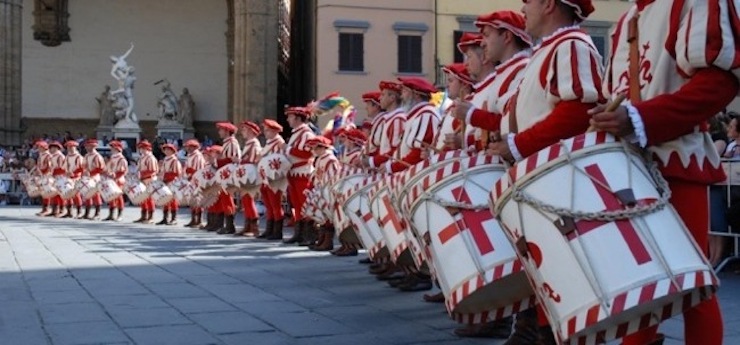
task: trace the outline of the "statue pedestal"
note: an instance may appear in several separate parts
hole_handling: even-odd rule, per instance
[[[136,144],[139,142],[142,131],[138,124],[132,121],[126,119],[120,121],[112,128],[113,136],[116,140],[125,141],[128,147],[132,152],[136,152]]]
[[[96,129],[96,139],[101,140],[105,139],[106,137],[109,141],[110,140],[114,138],[113,127],[111,126],[98,126]]]
[[[193,129],[186,129],[184,125],[183,125],[178,122],[167,120],[160,120],[156,127],[157,131],[157,136],[166,139],[172,140],[173,141],[182,140],[184,141],[193,138]]]

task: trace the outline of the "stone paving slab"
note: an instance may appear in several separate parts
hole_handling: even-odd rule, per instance
[[[366,267],[356,263],[358,257],[338,258],[292,246],[213,234],[185,228],[130,224],[139,215],[136,209],[125,210],[125,222],[116,223],[36,218],[34,208],[0,207],[0,345],[71,344],[251,344],[270,345],[393,344],[498,345],[502,340],[456,338],[452,332],[457,325],[449,319],[442,305],[421,302],[422,293],[400,293],[366,273]],[[740,343],[740,276],[724,272],[719,294],[724,314],[726,344]],[[670,337],[665,344],[683,344],[683,323],[679,317],[664,323],[660,329]]]

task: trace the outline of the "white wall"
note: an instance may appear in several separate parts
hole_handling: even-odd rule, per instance
[[[157,116],[156,99],[161,89],[152,83],[166,77],[171,81],[173,89],[179,97],[183,87],[188,87],[196,103],[196,121],[210,121],[226,119],[227,109],[227,56],[225,39],[227,13],[226,0],[69,0],[69,23],[71,40],[56,47],[47,47],[33,40],[33,0],[24,0],[23,30],[23,116],[42,118],[98,118],[96,98],[107,84],[116,89],[116,82],[110,75],[111,64],[108,56],[124,54],[132,41],[136,46],[128,61],[136,70],[137,81],[134,91],[136,104],[135,111],[141,120],[155,120]]]

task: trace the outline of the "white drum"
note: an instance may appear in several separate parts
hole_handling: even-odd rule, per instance
[[[340,240],[345,246],[350,246],[354,248],[362,248],[362,242],[356,229],[345,212],[343,206],[346,202],[345,195],[368,176],[362,169],[350,168],[345,168],[339,173],[334,182],[329,188],[330,202],[330,207],[333,213],[333,217],[334,225]]]
[[[305,191],[306,199],[303,205],[302,214],[306,217],[312,220],[318,224],[324,224],[328,219],[324,210],[328,204],[324,199],[322,193],[323,188],[318,186],[314,186],[314,188]]]
[[[168,204],[175,199],[175,196],[171,189],[161,180],[156,180],[151,182],[147,188],[147,192],[150,196],[157,207],[162,207]]]
[[[416,264],[416,259],[410,251],[409,246],[411,241],[415,241],[412,234],[407,228],[404,220],[398,212],[396,206],[392,200],[392,196],[390,192],[390,185],[395,175],[386,175],[382,181],[375,185],[369,193],[371,212],[379,225],[389,252],[391,261],[400,265],[409,265]]]
[[[174,194],[175,198],[181,206],[190,206],[190,194],[187,192],[191,185],[187,180],[182,178],[179,178],[171,182],[169,186]]]
[[[150,195],[147,190],[147,188],[142,182],[135,178],[131,177],[126,180],[124,187],[124,191],[131,203],[135,205],[139,205],[143,203]]]
[[[42,195],[42,191],[39,182],[43,180],[38,176],[25,175],[21,180],[24,186],[29,197],[33,198],[38,197]]]
[[[231,164],[227,164],[217,170],[216,175],[216,182],[223,188],[230,193],[236,193],[239,189],[236,184],[235,178],[236,176],[235,172],[238,167],[238,164],[233,163]]]
[[[54,184],[59,196],[64,200],[68,200],[73,198],[77,194],[77,190],[75,188],[75,181],[65,176],[58,176],[55,180]]]
[[[259,175],[264,183],[266,183],[271,190],[275,191],[287,191],[287,176],[291,166],[291,163],[287,157],[283,154],[271,154],[261,158],[258,164]]]
[[[389,255],[381,229],[379,224],[373,216],[370,204],[369,191],[373,189],[377,184],[383,181],[383,175],[376,174],[366,177],[345,194],[343,205],[344,212],[352,223],[354,224],[364,248],[366,248],[370,259],[376,262],[382,262],[389,259]]]
[[[445,297],[447,310],[452,318],[461,323],[481,323],[491,320],[497,320],[534,306],[535,298],[519,259],[499,224],[487,207],[491,182],[496,181],[504,174],[505,169],[498,157],[481,155],[471,157],[461,156],[441,161],[430,169],[423,170],[413,184],[406,185],[399,201],[400,207],[408,218],[410,227],[422,243],[425,259],[430,262]]]
[[[111,202],[115,199],[119,197],[123,194],[123,191],[114,180],[107,178],[100,180],[99,186],[99,190],[102,200],[107,203]]]
[[[93,197],[98,191],[98,181],[88,176],[82,176],[76,183],[76,187],[80,194],[83,200],[87,200]]]
[[[670,192],[665,181],[656,168],[649,168],[638,151],[607,134],[600,132],[581,135],[544,149],[512,167],[506,175],[496,183],[491,193],[492,210],[498,215],[510,240],[515,246],[556,336],[565,343],[600,343],[621,337],[675,315],[712,295],[718,285],[717,277],[674,209],[668,202]]]
[[[234,172],[233,180],[236,186],[241,192],[246,193],[254,197],[258,193],[262,183],[257,164],[239,164]]]
[[[38,179],[39,186],[41,193],[42,198],[51,198],[57,196],[59,193],[55,185],[55,180],[48,176],[43,176]]]

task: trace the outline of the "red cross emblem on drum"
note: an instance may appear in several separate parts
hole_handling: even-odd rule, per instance
[[[480,255],[485,255],[495,250],[483,224],[494,218],[489,210],[485,209],[480,210],[456,209],[452,213],[454,222],[440,231],[438,235],[440,240],[443,245],[462,232],[462,231],[469,230],[474,241],[479,251]],[[462,187],[458,187],[452,190],[452,193],[459,202],[472,203],[467,191]]]
[[[649,205],[657,201],[654,199],[646,199],[634,200],[633,196],[620,199],[619,194],[612,191],[601,169],[596,163],[585,167],[586,174],[588,174],[593,185],[606,208],[604,211],[615,211],[624,210],[629,207]],[[621,219],[613,222],[624,240],[636,263],[640,265],[653,261],[650,254],[639,236],[637,231],[632,223],[629,219]],[[570,241],[574,240],[578,237],[603,227],[612,222],[589,220],[580,220],[573,222],[573,219],[568,219],[557,225]]]
[[[242,168],[244,167],[239,167],[236,171],[236,173],[237,177],[241,178],[245,176],[246,174],[246,169]]]
[[[220,178],[223,179],[228,179],[230,176],[230,170],[228,169],[222,169],[220,173]]]
[[[276,171],[280,169],[282,164],[280,160],[276,158],[269,161],[269,164],[270,168]]]
[[[384,226],[390,222],[392,226],[396,231],[399,234],[403,233],[405,229],[405,225],[403,223],[401,219],[399,219],[388,195],[384,195],[381,200],[382,204],[386,210],[386,214],[381,220],[381,226]]]

